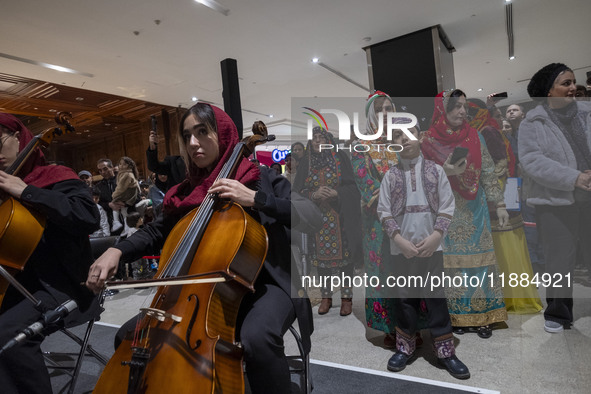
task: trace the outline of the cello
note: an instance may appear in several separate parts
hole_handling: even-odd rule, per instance
[[[269,240],[264,227],[246,213],[239,204],[219,200],[216,195],[208,194],[199,207],[190,212],[177,223],[166,240],[162,249],[159,268],[154,279],[132,284],[121,282],[106,282],[107,288],[121,288],[137,286],[159,286],[150,307],[141,309],[143,316],[138,322],[136,331],[125,338],[105,368],[95,387],[94,393],[157,393],[161,392],[244,393],[244,380],[242,362],[243,348],[235,341],[236,322],[241,301],[246,293],[254,291],[254,283],[265,260]],[[250,155],[256,145],[268,139],[255,134],[245,143],[238,143],[216,179],[229,178],[245,155]]]
[[[17,200],[11,197],[0,203],[0,274],[0,304],[9,285],[14,282],[13,275],[23,270],[26,263],[38,244],[45,228],[45,218],[37,212],[28,209]],[[55,115],[55,120],[58,125],[64,126],[64,130],[60,127],[51,128],[35,136],[19,154],[10,167],[6,169],[5,173],[16,176],[25,175],[20,173],[33,152],[40,146],[48,147],[55,137],[61,135],[65,132],[75,132],[74,128],[69,122],[72,116],[70,112],[60,112]]]

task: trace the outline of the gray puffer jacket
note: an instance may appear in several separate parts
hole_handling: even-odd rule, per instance
[[[542,104],[529,111],[520,125],[519,130],[519,142],[518,149],[520,161],[524,170],[531,178],[532,182],[529,189],[527,201],[528,205],[544,205],[561,206],[573,204],[575,200],[573,194],[576,180],[580,173],[577,167],[575,156],[572,149],[560,128],[552,121]],[[585,113],[587,142],[591,151],[591,102],[577,102],[578,110]]]

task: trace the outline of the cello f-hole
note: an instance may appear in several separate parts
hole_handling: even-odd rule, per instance
[[[195,342],[195,346],[190,345],[190,337],[192,330],[199,308],[199,299],[197,295],[196,294],[192,294],[188,296],[188,301],[190,301],[194,296],[196,303],[196,304],[190,320],[188,326],[186,334],[186,343],[189,348],[193,350],[196,350],[200,346],[202,342],[200,339]]]

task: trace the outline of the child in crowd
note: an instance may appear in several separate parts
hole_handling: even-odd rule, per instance
[[[126,219],[126,223],[129,229],[128,230],[126,235],[129,237],[130,236],[139,230],[143,225],[143,218],[139,212],[135,211],[133,212],[129,212],[127,215]]]
[[[113,210],[113,227],[112,231],[114,232],[124,226],[124,229],[121,235],[126,236],[129,228],[126,223],[125,219],[129,208],[135,209],[135,203],[139,200],[140,190],[138,179],[138,172],[135,162],[130,157],[122,157],[119,162],[119,171],[117,175],[117,185],[112,195],[112,201],[108,204]],[[123,217],[122,221],[119,216]]]
[[[456,206],[450,184],[441,166],[422,157],[420,147],[421,136],[416,127],[409,129],[418,140],[413,140],[400,129],[393,130],[393,143],[401,145],[403,149],[400,153],[400,162],[386,173],[381,184],[377,211],[385,232],[390,238],[390,261],[386,262],[392,275],[399,277],[421,276],[424,280],[428,274],[441,276],[443,269],[443,256],[441,242],[451,221]],[[416,332],[420,301],[424,299],[427,309],[427,322],[431,333],[438,362],[455,378],[466,379],[470,377],[469,369],[456,357],[451,322],[442,286],[430,292],[430,287],[410,286],[394,288],[397,324],[396,331],[396,352],[388,362],[387,369],[396,372],[403,370],[414,354],[416,347]]]
[[[100,217],[100,228],[90,235],[91,238],[105,237],[110,236],[110,228],[107,215],[104,209],[99,205],[100,197],[100,191],[97,189],[93,189],[92,192],[93,199],[99,211]]]

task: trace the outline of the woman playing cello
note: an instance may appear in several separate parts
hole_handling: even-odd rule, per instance
[[[47,309],[53,309],[65,301],[74,299],[80,310],[87,308],[94,295],[80,284],[84,279],[92,261],[88,235],[98,228],[100,217],[87,187],[70,168],[59,166],[45,166],[42,153],[37,149],[28,159],[16,177],[5,172],[17,159],[18,155],[33,137],[29,130],[14,116],[0,113],[0,191],[4,200],[11,196],[46,217],[46,226],[43,235],[21,273],[15,277]],[[43,338],[38,335],[0,354],[0,385],[2,393],[52,393],[51,383],[40,347]],[[25,328],[41,318],[43,310],[38,310],[29,299],[25,298],[11,286],[3,299],[0,314],[0,348]],[[0,252],[0,258],[9,251],[3,248]]]
[[[238,317],[237,333],[244,349],[247,377],[253,393],[281,393],[290,391],[289,369],[283,346],[283,336],[297,315],[306,351],[310,348],[309,336],[312,330],[311,308],[308,299],[291,298],[291,289],[289,243],[286,227],[291,225],[290,184],[286,179],[265,168],[259,168],[245,159],[240,160],[234,179],[222,179],[215,181],[223,166],[230,157],[235,146],[239,142],[236,126],[225,112],[211,105],[199,103],[188,110],[181,119],[180,133],[188,163],[188,178],[168,191],[163,204],[163,212],[158,218],[115,247],[107,250],[91,267],[88,275],[87,286],[96,292],[104,286],[105,281],[115,273],[120,259],[133,259],[141,256],[145,251],[160,248],[174,226],[184,214],[200,205],[208,193],[218,193],[221,198],[229,199],[241,205],[266,228],[269,239],[269,247],[265,262],[255,283],[255,292],[247,295],[243,298]]]

